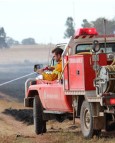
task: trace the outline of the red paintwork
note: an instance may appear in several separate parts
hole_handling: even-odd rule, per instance
[[[95,90],[95,88],[93,84],[93,82],[95,78],[95,71],[94,71],[92,66],[93,64],[92,60],[92,56],[91,54],[88,54],[84,55],[73,55],[68,56],[69,65],[68,66],[65,70],[64,72],[65,80],[64,85],[65,83],[65,89],[70,90],[78,91],[79,90]],[[106,54],[99,54],[99,60],[98,64],[101,66],[103,65],[107,65],[107,59]],[[67,57],[65,57],[65,62],[67,62]],[[69,77],[68,76],[69,73]],[[69,80],[67,79],[69,78]]]
[[[69,91],[72,90],[76,91],[81,90],[95,90],[95,88],[93,84],[93,82],[95,78],[95,72],[92,67],[93,63],[92,59],[92,55],[88,54],[86,55],[71,55],[67,57],[66,56],[64,62],[65,64],[68,60],[69,62],[69,63],[65,69],[64,74],[64,83],[65,89]],[[66,95],[64,94],[63,85],[60,83],[56,81],[52,81],[38,80],[36,85],[33,85],[29,86],[28,93],[27,95],[29,96],[32,92],[33,91],[37,91],[38,93],[43,106],[46,110],[55,111],[68,112],[72,112],[72,96],[70,95]],[[107,59],[105,54],[100,54],[99,57],[99,64],[100,66],[105,65],[107,65]]]
[[[63,85],[59,83],[53,82],[49,81],[51,82],[40,80],[39,80],[40,82],[39,83],[35,85],[31,85],[29,88],[29,91],[36,90],[38,91],[40,99],[44,108],[48,110],[55,111],[70,112],[72,112],[72,96],[69,96],[68,94],[68,96],[64,94],[63,87]]]

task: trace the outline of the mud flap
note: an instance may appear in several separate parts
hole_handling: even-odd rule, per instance
[[[93,117],[94,122],[93,123],[94,129],[97,130],[104,129],[105,125],[104,126],[105,121],[104,116],[99,116],[97,117]]]

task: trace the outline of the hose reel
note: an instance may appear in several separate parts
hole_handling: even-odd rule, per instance
[[[108,66],[103,66],[98,70],[97,77],[95,81],[95,85],[98,91],[98,94],[101,94],[110,92],[115,93],[115,65],[106,65]]]

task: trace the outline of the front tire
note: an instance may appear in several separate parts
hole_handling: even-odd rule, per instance
[[[47,121],[43,120],[43,109],[40,99],[38,95],[36,95],[33,102],[33,113],[34,125],[36,134],[41,134],[46,132],[46,122]]]

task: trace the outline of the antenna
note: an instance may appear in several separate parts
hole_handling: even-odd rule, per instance
[[[75,28],[75,1],[73,1],[73,14],[74,26]]]
[[[106,52],[106,21],[107,23],[106,19],[103,19],[104,25],[104,34],[105,46],[105,54]]]

